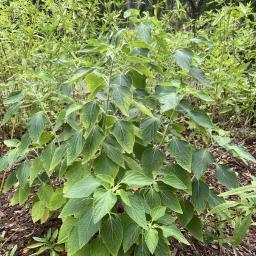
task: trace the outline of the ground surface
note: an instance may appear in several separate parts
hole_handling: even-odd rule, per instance
[[[15,244],[17,244],[19,249],[18,255],[28,256],[33,253],[25,247],[33,241],[32,237],[36,235],[40,237],[45,234],[50,227],[54,229],[60,225],[60,220],[57,218],[53,218],[45,224],[42,225],[32,222],[29,212],[29,205],[19,206],[10,206],[8,202],[11,197],[12,193],[0,194],[0,237],[4,237],[3,243],[5,243],[2,249],[0,249],[0,256],[3,256],[5,252],[12,249]],[[204,256],[226,256],[256,256],[256,227],[252,227],[248,233],[247,236],[239,247],[235,249],[222,247],[217,244],[204,245],[197,241],[187,235],[187,236],[191,243],[191,246],[186,246],[176,241],[171,241],[171,246],[173,250],[173,256],[188,256],[192,255],[197,256],[197,255]],[[221,150],[217,149],[212,152],[220,160],[226,162],[235,169],[239,176],[240,184],[249,184],[251,175],[256,175],[256,165],[252,165],[242,161],[235,159]],[[249,138],[245,136],[245,138],[240,138],[236,140],[236,144],[244,144],[250,153],[256,157],[256,138]],[[223,187],[218,184],[211,171],[209,171],[207,178],[213,187],[219,192],[223,190]],[[4,147],[0,143],[0,155],[2,155],[4,151]],[[0,182],[2,177],[0,172]]]

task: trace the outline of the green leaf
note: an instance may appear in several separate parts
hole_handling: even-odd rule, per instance
[[[72,164],[72,162],[76,160],[82,151],[83,147],[85,142],[83,136],[83,130],[79,130],[81,131],[76,131],[74,135],[70,138],[68,142],[67,155],[67,164],[68,166]]]
[[[230,189],[233,188],[237,188],[239,185],[239,183],[236,175],[232,168],[230,168],[226,166],[221,165],[217,165],[216,172],[216,176],[221,184],[225,186]]]
[[[163,238],[161,235],[159,238],[158,244],[155,250],[154,255],[157,256],[171,256],[171,253],[168,240]]]
[[[187,188],[187,186],[177,177],[173,174],[168,174],[164,175],[164,177],[162,181],[166,184],[174,188],[179,189],[186,190]]]
[[[74,232],[77,232],[78,236],[78,240],[79,248],[80,249],[90,241],[90,240],[99,229],[101,224],[100,222],[96,223],[94,223],[93,218],[93,209],[91,208],[89,208],[81,217],[77,223],[77,225],[75,229],[73,230],[71,234]]]
[[[88,199],[84,198],[77,198],[79,199],[74,198],[69,200],[68,201],[63,208],[60,214],[60,217],[63,218],[73,215],[77,213],[83,209],[88,205]]]
[[[174,57],[177,64],[183,69],[190,70],[190,69],[192,65],[193,53],[190,49],[186,48],[182,48],[184,49],[179,49],[175,51]]]
[[[180,222],[182,226],[186,227],[190,221],[191,221],[193,217],[194,211],[193,205],[187,200],[183,200],[185,201],[181,201],[180,203],[183,214],[178,214],[179,222]]]
[[[145,242],[148,248],[151,253],[152,254],[153,254],[157,246],[159,240],[158,231],[155,229],[151,228],[145,231]]]
[[[92,176],[87,176],[73,185],[66,193],[65,196],[69,198],[80,198],[89,197],[92,193],[96,191],[96,190],[101,184]]]
[[[192,235],[193,236],[200,241],[204,242],[203,241],[203,231],[201,222],[199,218],[195,215],[194,216],[187,226],[186,227],[187,229]]]
[[[163,205],[167,206],[170,209],[178,213],[182,214],[182,211],[181,206],[177,197],[174,193],[172,193],[168,187],[164,186],[160,186],[160,189],[161,197]]]
[[[143,103],[133,100],[133,104],[141,113],[150,117],[153,117],[153,115],[150,109],[146,107]]]
[[[128,116],[128,112],[132,101],[132,94],[130,90],[131,81],[130,80],[128,77],[121,75],[120,75],[116,77],[111,81],[111,94],[113,99],[113,103],[115,104],[117,108],[119,108],[123,115]]]
[[[190,74],[200,82],[204,85],[207,86],[209,85],[209,81],[208,81],[206,76],[203,71],[204,70],[202,70],[199,68],[195,67],[191,67],[189,70]]]
[[[3,188],[3,192],[7,192],[17,181],[17,178],[15,172],[11,172],[8,176],[6,180]]]
[[[115,163],[120,166],[124,168],[124,159],[123,155],[120,151],[119,149],[112,145],[107,143],[104,143],[103,146],[104,150],[109,158]]]
[[[132,153],[133,152],[133,148],[135,141],[134,129],[132,123],[128,122],[129,121],[120,120],[115,123],[114,127],[112,132],[114,136],[123,149],[128,153]]]
[[[96,223],[102,219],[105,215],[109,213],[116,203],[117,202],[117,198],[115,194],[113,194],[112,190],[98,189],[94,194],[93,208],[93,212],[94,222]]]
[[[192,202],[196,211],[201,214],[204,210],[209,196],[209,189],[208,185],[203,182],[199,180],[197,181],[195,180],[192,185]]]
[[[45,207],[43,203],[44,202],[38,201],[34,203],[33,204],[31,212],[32,219],[34,223],[41,219],[41,217],[42,219],[44,214],[45,208]]]
[[[25,95],[26,94],[22,91],[14,91],[10,93],[7,98],[3,100],[4,105],[8,105],[20,102],[24,99]]]
[[[87,102],[82,108],[81,112],[80,117],[81,122],[85,124],[87,128],[89,128],[94,124],[95,124],[98,118],[100,111],[100,109],[96,102],[92,101],[91,102]]]
[[[209,167],[209,165],[213,163],[214,159],[212,154],[206,149],[201,149],[193,152],[192,161],[192,169],[196,178],[199,180],[204,173]]]
[[[104,136],[99,127],[97,126],[96,126],[92,128],[89,134],[86,138],[83,150],[84,160],[86,161],[90,160],[101,147],[101,145],[104,140]]]
[[[101,88],[105,86],[105,81],[102,75],[99,73],[95,71],[86,75],[85,79],[87,87],[90,93],[89,99],[92,99],[97,93]]]
[[[129,9],[125,11],[124,14],[124,18],[128,18],[132,16],[136,16],[140,14],[140,11],[136,9]]]
[[[179,165],[183,168],[189,172],[191,172],[192,159],[192,155],[193,151],[191,145],[185,141],[177,139],[173,139],[170,144],[169,143],[168,150],[169,152],[171,157],[174,157]]]
[[[228,147],[228,151],[229,150],[236,156],[237,156],[241,159],[247,160],[252,162],[255,163],[256,163],[256,159],[248,152],[247,153],[246,149],[241,146],[233,145],[232,145]]]
[[[17,167],[16,175],[19,182],[20,186],[22,186],[26,183],[30,173],[30,169],[31,167],[29,162],[27,161],[26,161],[19,165],[18,169]]]
[[[149,256],[151,255],[145,242],[143,241],[139,244],[140,245],[136,247],[135,250],[134,256]]]
[[[163,236],[167,238],[172,237],[173,237],[179,241],[187,245],[191,245],[190,244],[184,236],[176,226],[175,224],[167,226],[162,226],[161,228],[163,231]]]
[[[144,89],[146,86],[146,76],[142,74],[141,74],[135,70],[133,69],[131,70],[126,74],[130,76],[128,77],[131,77],[133,86],[136,88],[140,89]],[[129,61],[131,61],[130,59]]]
[[[142,187],[151,185],[153,183],[153,179],[152,179],[148,177],[144,174],[143,173],[138,171],[129,170],[127,171],[126,172],[124,177],[121,181],[121,183],[124,183],[131,187],[139,188]]]
[[[129,206],[131,206],[131,204],[128,194],[125,190],[121,189],[119,189],[118,191],[117,189],[117,193],[121,198],[122,202]]]
[[[129,225],[128,225],[127,229],[124,231],[123,244],[123,249],[125,253],[132,247],[132,245],[136,243],[141,233],[142,232],[140,227],[137,224],[133,223]]]
[[[16,139],[7,139],[9,140],[4,140],[4,144],[8,147],[15,147],[15,148],[19,146],[20,145],[20,141]]]
[[[45,116],[43,112],[41,111],[36,113],[31,117],[31,118],[28,124],[28,129],[29,135],[33,142],[37,142],[42,134],[45,127]]]
[[[164,159],[165,157],[164,155],[159,149],[155,148],[148,148],[143,152],[142,157],[142,163],[144,171],[149,177],[153,177],[152,176],[153,171],[159,171],[163,164]]]
[[[147,227],[147,223],[145,213],[146,212],[144,200],[141,196],[134,194],[130,194],[129,197],[130,203],[131,201],[131,206],[125,205],[124,204],[125,211],[131,219],[135,221],[137,224],[143,228],[145,228]]]
[[[176,92],[171,92],[167,93],[160,93],[160,95],[158,97],[159,101],[161,105],[160,109],[161,113],[163,113],[170,110],[174,110],[179,104],[183,97],[183,96],[179,94]]]
[[[160,126],[160,120],[158,118],[154,117],[150,117],[145,119],[144,119],[140,126],[140,129],[144,143],[146,143],[146,144],[152,141],[156,134]]]
[[[91,72],[92,72],[92,69],[90,68],[81,68],[77,70],[69,80],[68,82],[67,80],[67,83],[71,83],[75,82],[80,79],[84,78],[85,76]]]
[[[251,215],[247,215],[241,222],[237,223],[234,230],[233,243],[236,247],[237,246],[241,243],[242,240],[245,236],[252,222],[252,218]]]
[[[58,148],[55,149],[52,159],[50,166],[49,172],[52,173],[52,172],[60,163],[62,161],[67,149],[67,145],[65,144],[60,145]]]
[[[201,109],[197,108],[193,110],[188,112],[187,115],[196,123],[201,126],[205,128],[212,129],[214,128],[212,123],[209,117],[205,111]]]
[[[101,231],[103,241],[108,250],[113,256],[117,256],[122,243],[123,237],[123,228],[122,224],[118,218],[114,218],[110,216],[106,223],[102,226]]]
[[[50,172],[50,168],[53,156],[56,149],[56,147],[54,143],[49,143],[51,144],[48,144],[42,153],[41,156],[40,155],[42,165],[49,177],[50,177],[53,171],[52,169]]]
[[[150,214],[152,218],[152,221],[156,221],[157,220],[163,216],[164,216],[166,211],[166,207],[162,206],[158,206],[156,207],[152,209],[151,208]]]
[[[33,160],[32,160],[31,164],[30,173],[30,178],[29,182],[30,186],[32,185],[34,181],[38,176],[42,170],[43,169],[42,166],[42,162],[40,157],[38,157]]]

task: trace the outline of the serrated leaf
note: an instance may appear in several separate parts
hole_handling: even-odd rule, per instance
[[[45,116],[43,112],[41,111],[36,113],[30,118],[28,125],[28,129],[29,135],[32,141],[37,142],[42,134],[45,127]]]
[[[123,115],[128,116],[128,112],[131,104],[132,102],[132,94],[130,88],[131,82],[129,78],[125,76],[121,75],[120,75],[116,77],[111,81],[111,95],[113,99],[113,103],[115,104],[117,108],[119,108]]]
[[[8,105],[12,104],[17,103],[23,100],[25,96],[25,93],[22,91],[15,91],[11,92],[8,96],[8,97],[3,100],[4,105]]]
[[[142,157],[142,163],[144,171],[149,177],[152,177],[152,173],[155,171],[159,171],[163,164],[164,159],[165,157],[164,155],[159,149],[155,148],[148,148],[143,152]]]
[[[75,198],[73,199],[69,199],[68,201],[63,208],[60,214],[60,217],[63,218],[73,215],[77,213],[83,209],[88,205],[88,200],[85,198]]]
[[[120,188],[117,192],[117,193],[121,198],[122,202],[129,206],[131,206],[131,204],[128,194],[125,190],[121,189]]]
[[[162,226],[161,228],[163,231],[163,236],[167,238],[172,237],[173,237],[179,241],[187,245],[191,245],[190,244],[181,232],[176,226],[175,224],[167,226]]]
[[[196,211],[201,214],[204,210],[209,196],[209,188],[207,184],[199,180],[197,181],[195,180],[192,185],[192,202]]]
[[[158,118],[154,117],[151,117],[144,119],[140,126],[140,130],[142,135],[143,140],[146,144],[153,140],[160,126],[160,120]]]
[[[179,189],[186,190],[187,188],[187,187],[178,177],[173,174],[168,174],[164,175],[164,177],[162,181],[166,184],[174,188]]]
[[[252,222],[252,218],[251,215],[247,215],[240,223],[237,223],[234,230],[233,243],[236,246],[238,246],[241,242],[245,236]]]
[[[83,152],[85,162],[86,161],[90,160],[101,147],[101,145],[105,138],[103,134],[98,126],[96,126],[92,128],[90,132],[86,138],[84,145]]]
[[[118,218],[114,218],[110,216],[106,223],[102,226],[101,232],[103,241],[108,250],[113,256],[117,256],[122,243],[123,237],[123,228],[122,224]]]
[[[199,180],[200,178],[208,168],[210,164],[214,161],[213,155],[206,149],[201,149],[193,152],[192,161],[192,169],[196,178]]]
[[[205,111],[201,109],[197,108],[196,108],[193,110],[188,112],[187,115],[196,123],[201,126],[205,128],[212,129],[214,128],[212,123],[209,117]]]
[[[101,184],[100,182],[96,180],[97,179],[92,176],[87,176],[73,185],[66,193],[65,196],[69,198],[82,198],[89,197],[92,193],[96,191],[96,190]]]
[[[232,168],[230,168],[226,166],[221,165],[217,165],[216,172],[216,176],[221,184],[229,188],[229,189],[233,188],[237,188],[239,185],[239,183],[236,175]]]
[[[133,223],[129,225],[128,225],[127,229],[124,231],[123,244],[123,249],[125,253],[131,248],[133,244],[135,244],[138,239],[141,232],[141,229],[137,224]]]
[[[120,166],[124,168],[124,159],[123,155],[120,151],[119,149],[112,145],[107,143],[104,143],[103,146],[104,150],[109,158],[115,163]]]
[[[139,171],[131,170],[127,170],[124,177],[121,181],[121,183],[127,184],[128,186],[138,188],[151,185],[153,183],[153,179],[152,179],[148,177],[143,173]]]
[[[92,101],[91,102],[87,102],[82,108],[81,112],[80,117],[81,122],[85,124],[87,126],[85,127],[90,127],[94,124],[95,124],[98,118],[100,111],[100,109],[96,102]]]
[[[158,206],[156,207],[152,209],[151,209],[150,213],[152,220],[152,221],[156,221],[157,220],[163,216],[164,216],[166,211],[166,207],[162,206]]]
[[[145,216],[146,211],[144,201],[144,199],[138,195],[132,194],[130,194],[129,197],[130,203],[131,201],[131,206],[125,205],[124,204],[125,211],[131,219],[143,228],[145,228],[147,227],[146,214]]]
[[[150,117],[153,117],[153,115],[150,109],[146,107],[143,103],[133,100],[133,105],[142,113]]]
[[[145,242],[148,248],[151,253],[152,254],[153,254],[157,246],[159,240],[158,231],[155,229],[151,228],[145,231]]]
[[[79,130],[81,131],[76,131],[74,135],[68,140],[67,157],[67,164],[68,166],[72,164],[72,162],[76,160],[82,151],[85,141],[83,137],[83,130]]]
[[[135,141],[134,129],[132,123],[128,122],[129,121],[120,120],[115,123],[114,127],[112,132],[114,136],[123,149],[128,153],[132,153]]]
[[[93,198],[94,196],[93,207],[93,215],[94,221],[95,223],[101,220],[105,215],[109,213],[116,203],[117,202],[117,198],[115,194],[113,194],[112,190],[108,190],[100,189],[95,192]]]
[[[186,48],[182,48],[184,49],[179,49],[175,51],[174,57],[176,61],[177,64],[183,69],[189,70],[191,67],[192,63],[193,53],[190,49]]]
[[[191,172],[192,159],[192,155],[193,151],[191,145],[185,141],[177,139],[173,139],[169,145],[168,146],[168,150],[170,154],[170,156],[175,158],[178,164],[183,168],[189,172]]]
[[[60,163],[62,161],[67,149],[67,145],[65,144],[60,145],[58,148],[55,149],[52,159],[49,170],[50,173],[52,173],[52,172]]]

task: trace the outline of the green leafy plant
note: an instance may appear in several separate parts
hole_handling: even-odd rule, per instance
[[[207,102],[208,96],[197,88],[191,86],[188,80],[204,86],[211,86],[200,64],[195,62],[195,56],[192,49],[175,45],[156,17],[150,18],[146,13],[144,17],[138,17],[138,12],[127,11],[124,15],[134,27],[116,31],[110,38],[88,40],[86,45],[82,44],[80,49],[74,52],[69,63],[75,63],[71,73],[65,74],[63,69],[57,74],[64,77],[62,83],[56,83],[57,90],[49,90],[47,96],[33,85],[33,80],[31,86],[20,91],[13,92],[5,97],[5,104],[11,107],[18,103],[22,106],[33,99],[27,121],[27,128],[20,140],[6,140],[5,144],[10,148],[7,154],[0,159],[0,171],[16,167],[15,171],[10,173],[3,188],[7,192],[15,183],[19,184],[11,201],[12,204],[24,204],[32,194],[32,207],[31,212],[33,221],[44,222],[57,213],[62,220],[57,243],[54,242],[58,232],[49,233],[45,239],[37,238],[40,251],[50,249],[57,252],[58,244],[64,243],[67,255],[154,255],[158,256],[170,255],[169,239],[174,238],[185,244],[190,243],[178,227],[180,225],[199,241],[205,241],[206,212],[219,204],[223,203],[223,198],[219,197],[207,183],[205,173],[211,167],[216,169],[216,176],[221,184],[229,188],[238,187],[238,182],[234,171],[226,166],[222,166],[214,159],[210,148],[197,147],[193,145],[192,139],[196,138],[208,145],[220,145],[239,158],[254,162],[256,161],[244,148],[233,145],[220,129],[214,125],[205,110],[196,104],[201,100]],[[53,109],[49,108],[48,103],[56,103]],[[45,77],[37,77],[39,85]]]
[[[50,256],[56,256],[60,253],[64,251],[64,246],[58,244],[56,240],[58,236],[58,230],[52,231],[50,228],[47,233],[43,238],[37,237],[33,237],[33,239],[37,242],[26,247],[30,249],[36,249],[36,252],[31,255],[40,255],[44,253],[44,252],[48,252]]]

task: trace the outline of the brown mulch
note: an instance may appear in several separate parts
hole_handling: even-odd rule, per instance
[[[3,241],[0,240],[0,244],[4,242],[5,243],[3,248],[0,247],[0,256],[3,256],[6,251],[11,250],[16,243],[19,249],[18,251],[18,255],[27,256],[33,254],[25,247],[33,242],[33,237],[36,236],[41,237],[46,234],[49,228],[56,229],[60,224],[60,220],[57,218],[52,218],[46,224],[33,223],[29,213],[29,204],[22,206],[10,206],[9,201],[11,197],[11,193],[0,194],[0,238],[3,237]],[[212,243],[208,245],[203,244],[186,234],[192,246],[187,246],[178,242],[177,240],[172,240],[170,245],[173,251],[173,256],[231,256],[256,256],[256,226],[251,227],[246,237],[238,248],[225,248],[217,243]],[[231,166],[237,173],[241,184],[244,185],[249,183],[252,175],[256,176],[256,166],[234,158],[220,149],[214,149],[213,153],[218,160]],[[256,157],[256,139],[248,140],[245,138],[241,138],[235,141],[238,144],[242,144],[246,143],[246,147],[250,153]],[[213,175],[213,170],[209,170],[207,174],[207,180],[216,191],[222,192],[224,189],[217,181]],[[0,156],[3,155],[4,147],[0,142]],[[0,183],[2,174],[0,173]]]

